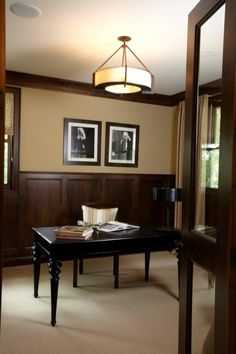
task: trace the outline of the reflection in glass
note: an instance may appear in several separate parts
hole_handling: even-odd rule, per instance
[[[222,78],[222,64],[223,46],[224,24],[225,8],[225,4],[209,19],[201,26],[201,32],[200,47],[199,58],[200,60],[198,80],[199,86],[211,83],[214,81]]]
[[[217,207],[218,185],[219,167],[220,145],[220,128],[221,112],[219,96],[221,92],[222,62],[224,22],[224,5],[220,10],[215,13],[207,22],[202,25],[201,30],[200,55],[199,72],[199,85],[198,116],[196,130],[195,178],[195,224],[194,229],[209,236],[216,237],[217,227]],[[206,71],[209,61],[211,62],[211,70]]]
[[[203,269],[196,265],[194,265],[193,270],[193,300],[192,323],[192,354],[214,354],[214,314],[215,296],[214,281],[211,282],[212,279],[209,278],[209,274]]]

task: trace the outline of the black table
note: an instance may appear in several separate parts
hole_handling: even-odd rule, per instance
[[[155,227],[149,227],[145,226],[134,230],[114,232],[109,233],[94,231],[91,239],[87,240],[67,240],[57,239],[54,231],[56,227],[47,227],[33,228],[34,237],[33,250],[34,272],[34,297],[38,297],[38,291],[41,259],[41,255],[47,254],[49,261],[49,272],[51,276],[51,325],[55,327],[56,321],[56,315],[58,291],[59,277],[62,265],[61,261],[66,260],[70,260],[88,255],[113,254],[118,256],[122,254],[158,251],[169,251],[177,247],[176,243],[180,238],[179,232],[173,231],[163,232],[157,231]],[[117,277],[119,272],[115,272]]]

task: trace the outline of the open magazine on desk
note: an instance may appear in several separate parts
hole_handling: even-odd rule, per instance
[[[134,229],[136,229],[140,228],[140,226],[134,225],[129,224],[117,221],[110,221],[108,222],[98,226],[97,229],[97,230],[105,232],[122,231]]]

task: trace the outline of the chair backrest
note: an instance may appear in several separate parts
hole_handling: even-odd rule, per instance
[[[99,224],[115,220],[117,215],[118,209],[119,208],[111,204],[107,204],[101,203],[103,204],[95,203],[87,203],[83,205],[82,204],[83,217],[83,221],[87,223],[95,224]]]

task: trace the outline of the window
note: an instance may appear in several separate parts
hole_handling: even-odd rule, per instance
[[[5,102],[5,124],[4,147],[4,184],[7,189],[17,190],[18,182],[19,158],[19,133],[20,111],[20,89],[7,87],[6,89]]]
[[[220,129],[221,113],[221,109],[218,105],[218,107],[211,107],[210,111],[210,115],[208,127],[208,132],[209,136],[208,139],[208,143],[203,146],[202,154],[204,155],[202,157],[205,161],[206,173],[206,179],[205,184],[207,188],[218,188],[219,163],[219,159]]]

